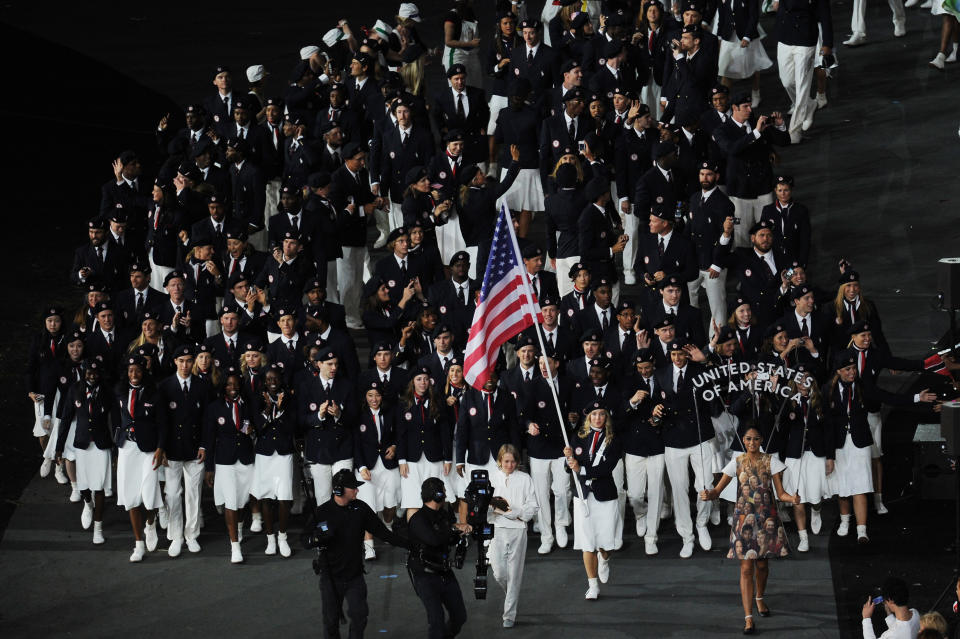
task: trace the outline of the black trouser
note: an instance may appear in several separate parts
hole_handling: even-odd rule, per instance
[[[362,574],[349,579],[342,579],[331,576],[325,572],[320,574],[320,586],[322,603],[323,623],[323,635],[325,639],[340,639],[340,616],[344,599],[348,605],[347,615],[350,621],[349,635],[350,639],[359,639],[363,637],[368,615],[367,590],[364,578]]]
[[[467,618],[466,610],[461,591],[453,571],[441,574],[418,572],[413,572],[416,591],[426,608],[428,624],[428,639],[445,639],[455,637],[465,623]],[[444,607],[449,615],[449,620],[445,621]]]

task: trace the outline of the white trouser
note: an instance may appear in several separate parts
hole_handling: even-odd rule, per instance
[[[470,262],[469,277],[476,280],[477,276],[478,268],[481,275],[485,273],[486,264],[478,265],[479,246],[467,246],[465,250],[469,254]]]
[[[382,239],[383,239],[385,242],[391,230],[390,224],[391,222],[391,213],[389,210],[377,209],[374,212],[375,223],[378,230]]]
[[[880,412],[867,412],[867,421],[870,428],[873,440],[871,447],[871,459],[877,459],[882,457],[882,420]]]
[[[151,254],[147,257],[151,268],[150,286],[160,291],[164,291],[163,282],[167,275],[174,270],[174,267],[170,267],[158,265],[155,263]]]
[[[554,536],[551,524],[551,508],[550,494],[552,490],[556,503],[556,523],[557,527],[570,525],[571,521],[570,513],[571,497],[571,491],[569,475],[566,471],[566,463],[565,458],[550,459],[541,459],[530,457],[530,470],[539,506],[537,517],[541,536],[541,542],[548,541],[552,543]]]
[[[643,457],[630,454],[625,454],[625,466],[627,486],[627,495],[637,521],[646,518],[646,533],[645,538],[656,542],[664,491],[663,480],[665,464],[664,454]]]
[[[573,290],[573,282],[568,276],[569,270],[573,265],[580,261],[580,256],[574,256],[572,257],[556,259],[557,282],[560,298]]]
[[[694,541],[693,521],[691,517],[689,492],[690,486],[689,468],[694,470],[694,488],[696,493],[697,527],[706,526],[710,518],[711,502],[706,502],[699,499],[699,491],[713,488],[713,443],[712,439],[697,445],[681,449],[666,447],[664,455],[665,465],[672,489],[674,515],[677,532],[685,543]]]
[[[390,230],[403,226],[403,222],[402,203],[396,203],[391,201],[390,204],[388,219]]]
[[[624,229],[624,233],[628,236],[628,240],[624,248],[623,255],[623,269],[624,273],[634,273],[634,266],[638,251],[638,246],[640,227],[640,220],[638,216],[631,213],[625,215],[621,210],[620,215]]]
[[[363,283],[362,276],[367,253],[367,247],[354,247],[342,246],[343,257],[337,259],[337,277],[341,301],[344,306],[347,323],[357,326],[361,324],[359,307]]]
[[[204,464],[196,459],[189,461],[169,461],[164,474],[164,492],[168,515],[167,538],[171,541],[195,540],[199,534],[199,516],[202,481],[204,474]]]
[[[313,482],[315,497],[318,506],[329,500],[332,493],[332,476],[342,469],[352,470],[352,459],[337,460],[333,465],[312,463],[308,466]]]
[[[337,258],[327,261],[327,276],[325,284],[326,286],[326,299],[333,303],[340,303],[341,296],[338,285],[338,277]]]
[[[773,196],[772,192],[759,195],[755,198],[741,198],[732,196],[728,197],[734,205],[735,211],[735,217],[734,240],[736,248],[749,248],[753,245],[750,240],[750,230],[753,225],[760,220],[763,207],[773,202]]]
[[[810,98],[810,92],[814,76],[814,67],[816,51],[816,46],[800,46],[778,43],[777,54],[778,69],[781,82],[794,106],[793,114],[788,128],[792,137],[800,136],[802,123],[816,108],[816,101]]]
[[[515,621],[517,613],[517,606],[521,587],[527,544],[527,531],[525,527],[519,528],[509,528],[497,526],[488,551],[490,563],[494,577],[505,593],[503,620]]]
[[[651,115],[655,120],[659,118],[660,112],[660,101],[662,89],[660,85],[658,85],[652,76],[641,90],[640,97],[641,102],[647,105],[650,110]]]
[[[866,0],[853,0],[853,6],[851,18],[851,30],[853,34],[866,35],[866,24],[865,20],[866,6]],[[894,25],[905,23],[905,9],[902,0],[887,0],[893,15],[893,21]]]
[[[711,318],[719,326],[723,326],[726,320],[726,286],[727,269],[721,269],[718,277],[714,279],[711,278],[708,271],[701,270],[695,279],[688,283],[690,302],[695,308],[699,308],[699,295],[701,288],[705,291],[709,306]],[[713,326],[711,322],[708,337],[713,338]]]
[[[265,195],[266,211],[265,230],[269,231],[269,221],[272,215],[276,213],[278,209],[281,184],[281,178],[277,177],[265,183]]]

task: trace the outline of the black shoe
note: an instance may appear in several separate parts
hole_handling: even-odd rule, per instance
[[[750,635],[755,634],[756,630],[753,621],[752,616],[746,616],[745,619],[745,626],[743,630],[743,635]]]
[[[760,610],[760,606],[763,599],[761,598],[756,598],[758,613],[761,617],[768,617],[772,614],[768,607],[764,610]]]

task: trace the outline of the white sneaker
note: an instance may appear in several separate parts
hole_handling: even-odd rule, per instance
[[[694,547],[694,543],[692,540],[684,543],[679,556],[684,559],[691,558],[693,553]]]
[[[132,553],[129,558],[130,563],[139,562],[143,560],[145,553],[145,549],[144,542],[140,541],[135,542],[135,547]]]
[[[939,70],[943,70],[946,59],[946,56],[942,52],[938,52],[934,59],[929,62],[929,65]]]
[[[542,541],[538,549],[538,554],[545,555],[550,553],[552,549],[552,541]]]
[[[231,563],[236,564],[242,563],[244,560],[239,542],[231,542]]]
[[[290,547],[288,542],[287,533],[279,532],[277,537],[277,541],[279,552],[282,557],[287,558],[292,555],[292,551]]]
[[[254,533],[258,533],[262,531],[262,517],[260,513],[253,513],[251,519],[250,532]]]
[[[265,551],[266,555],[277,555],[276,539],[276,535],[266,534],[267,545]]]
[[[189,552],[194,553],[198,553],[202,550],[196,539],[187,539],[186,542]]]
[[[605,559],[602,554],[598,553],[598,578],[601,583],[607,583],[610,575],[610,562],[609,558]]]
[[[161,505],[158,511],[157,517],[160,528],[166,530],[168,523],[168,511],[166,505]]]
[[[102,528],[102,522],[94,522],[93,531],[93,544],[98,545],[105,543],[105,539],[103,535]]]
[[[945,62],[950,63],[954,63],[957,61],[958,47],[957,43],[953,44],[952,52],[946,57]]]
[[[822,521],[821,516],[820,509],[811,507],[811,531],[816,535],[820,533],[822,525]]]
[[[168,549],[168,556],[172,558],[178,557],[180,555],[182,547],[182,540],[171,540]]]
[[[709,532],[708,528],[705,526],[701,527],[697,527],[698,539],[700,547],[705,551],[709,551],[712,547],[712,539]]]
[[[809,552],[809,542],[808,537],[805,533],[799,537],[799,540],[797,548],[798,552]]]
[[[636,519],[636,532],[637,536],[641,538],[645,536],[647,525],[646,527],[645,517]]]
[[[83,529],[89,529],[93,521],[93,517],[94,511],[92,504],[88,502],[84,502],[83,510],[81,516],[81,524]]]
[[[919,0],[907,0],[904,5],[905,8],[911,8],[919,4]]]
[[[905,21],[901,22],[896,22],[894,26],[894,37],[904,37],[906,34],[906,26]]]
[[[865,34],[859,33],[853,33],[850,38],[843,42],[844,46],[853,47],[860,46],[866,42],[866,38]]]
[[[826,108],[828,101],[826,93],[819,93],[819,91],[816,95],[817,108],[820,109]]]
[[[659,551],[656,542],[654,538],[647,537],[644,541],[645,541],[645,553],[650,556],[658,554]]]
[[[837,531],[837,536],[844,537],[849,534],[849,527],[850,525],[849,520],[843,520],[842,518]]]
[[[875,494],[874,504],[877,514],[882,515],[890,513],[883,502],[880,494]]]
[[[587,591],[585,594],[585,600],[597,600],[599,593],[599,585],[592,583],[590,583]]]
[[[151,552],[156,550],[158,543],[158,537],[156,529],[156,521],[152,524],[147,523],[144,529],[145,545],[147,550]]]
[[[45,458],[42,463],[40,469],[39,474],[41,478],[45,478],[49,476],[53,466],[53,460]]]
[[[791,145],[799,145],[802,141],[802,135],[800,131],[790,132]]]
[[[754,108],[760,104],[761,100],[761,95],[759,90],[752,90],[751,95],[751,103]]]
[[[62,485],[69,483],[69,479],[65,472],[62,464],[57,464],[54,471],[54,475],[57,482]]]
[[[712,502],[710,519],[710,523],[715,526],[719,525],[721,520],[720,505],[718,499]]]
[[[558,525],[556,528],[556,542],[559,548],[565,548],[568,543],[568,535],[565,527]]]
[[[75,483],[73,483],[69,500],[72,503],[76,503],[81,501],[82,497],[80,492],[78,488]]]
[[[815,110],[812,110],[810,116],[802,122],[801,126],[801,130],[804,132],[808,131],[812,127],[813,121],[813,113],[815,113]]]
[[[631,270],[624,270],[623,276],[624,278],[624,285],[630,286],[631,285],[635,285],[637,281],[636,279],[635,272]]]

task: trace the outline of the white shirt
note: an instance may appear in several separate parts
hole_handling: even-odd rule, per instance
[[[603,323],[604,314],[606,314],[606,318],[609,326],[613,322],[612,311],[613,306],[603,309],[595,304],[594,305],[598,320],[602,329]]]
[[[568,131],[571,123],[575,124],[574,125],[574,131],[576,136],[579,129],[579,125],[578,118],[572,118],[564,111],[565,125]]]
[[[538,504],[532,478],[525,472],[517,470],[508,475],[498,469],[490,473],[490,480],[494,490],[494,495],[504,498],[508,504],[509,510],[504,514],[494,513],[491,508],[490,520],[497,528],[513,528],[520,529],[526,527],[526,522],[530,521],[538,511]]]
[[[530,57],[528,56],[532,54],[534,58],[535,58],[539,48],[540,44],[541,43],[537,43],[536,45],[532,47],[528,46],[524,47],[526,48],[525,57]]]
[[[756,255],[766,262],[772,270],[772,272],[776,273],[778,272],[776,266],[773,253],[772,251],[762,254],[754,249]]]
[[[176,376],[178,385],[182,390],[185,384],[188,392],[189,392],[192,378],[192,376],[185,378],[180,377],[179,372]]]
[[[910,608],[911,618],[907,621],[898,620],[894,614],[888,614],[885,618],[885,622],[887,626],[887,630],[882,633],[879,639],[915,639],[919,633],[920,627],[920,614],[916,609]],[[871,619],[862,619],[863,639],[876,639]]]
[[[668,248],[670,241],[672,237],[673,230],[671,229],[668,233],[660,235],[661,236],[657,240],[658,245],[661,237],[663,239],[664,249],[665,253]]]
[[[298,337],[296,334],[289,338],[286,337],[281,334],[281,338],[284,348],[289,348],[289,344],[293,343],[292,344],[295,350],[298,342]]]
[[[465,301],[469,302],[469,297],[468,295],[469,291],[468,282],[459,283],[453,280],[450,280],[454,286],[454,294],[458,297],[462,290],[463,296]]]
[[[689,371],[686,370],[686,366],[679,368],[674,364],[673,367],[673,379],[674,389],[676,392],[677,386],[677,379],[682,371],[684,377],[684,381],[687,381]]]
[[[462,102],[465,116],[468,116],[470,112],[468,95],[466,90],[459,92],[451,88],[452,93],[453,97],[454,108],[456,109],[458,101],[459,96],[462,96]]]
[[[672,312],[676,317],[679,313],[679,305],[675,306],[671,306],[664,301],[663,306],[665,314],[670,315]]]

